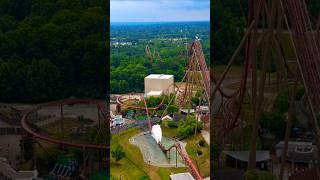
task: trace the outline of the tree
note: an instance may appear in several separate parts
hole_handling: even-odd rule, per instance
[[[227,63],[232,54],[238,45],[244,33],[244,18],[241,12],[239,2],[232,0],[214,0],[213,10],[215,14],[213,21],[213,26],[214,30],[212,35],[215,49],[215,51],[213,54],[215,62],[222,63]],[[237,58],[240,59],[242,58]]]
[[[46,59],[43,59],[39,60],[33,60],[31,64],[29,65],[27,69],[29,80],[29,86],[32,99],[32,100],[37,102],[46,101],[57,98],[57,99],[62,95],[58,95],[58,91],[60,90],[60,73],[56,66]]]
[[[289,103],[288,98],[289,100],[288,94],[288,90],[286,89],[287,90],[283,90],[279,92],[275,100],[274,105],[273,107],[275,111],[277,111],[281,113],[283,113],[287,112],[289,107]]]
[[[19,143],[21,151],[23,151],[23,157],[25,161],[30,161],[28,160],[32,159],[34,153],[34,149],[33,140],[29,137],[25,136],[24,135],[20,141],[20,145]]]
[[[14,17],[9,15],[3,15],[5,16],[1,16],[0,19],[0,32],[6,32],[14,28],[15,28],[16,24],[16,21]]]
[[[32,102],[49,101],[72,96],[84,96],[98,98],[105,97],[107,88],[106,77],[106,58],[105,50],[107,46],[105,40],[106,11],[103,10],[105,6],[103,1],[76,0],[72,1],[62,0],[0,0],[0,88],[0,101],[5,102]],[[44,68],[38,68],[44,64]]]
[[[195,132],[199,132],[201,131],[203,127],[203,123],[199,121],[194,116],[188,115],[185,120],[181,120],[178,126],[178,132],[179,136],[183,139],[187,138],[194,134]]]
[[[169,105],[167,108],[167,112],[170,114],[172,114],[179,111],[179,108],[177,106],[173,105]]]
[[[109,138],[110,138],[110,134],[108,128],[105,123],[103,123],[99,126],[100,125],[97,125],[90,129],[90,130],[87,134],[87,140],[90,142],[97,144],[108,144]]]
[[[285,131],[286,125],[285,119],[284,115],[279,112],[275,111],[276,112],[263,112],[262,114],[261,123],[260,123],[262,128],[266,129],[280,139],[283,139]]]
[[[145,99],[148,107],[154,107],[158,106],[161,102],[162,101],[162,97],[156,97],[152,96],[150,97]],[[145,106],[143,101],[141,102],[140,103],[141,106]]]
[[[115,144],[111,150],[111,154],[112,156],[115,160],[118,165],[119,161],[125,157],[125,153],[122,148],[119,144],[116,144],[116,146]]]

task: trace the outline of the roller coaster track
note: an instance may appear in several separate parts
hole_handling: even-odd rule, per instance
[[[191,57],[189,61],[189,68],[187,69],[191,69],[192,59],[195,56],[197,63],[198,61],[199,69],[201,72],[203,81],[204,81],[203,83],[207,97],[210,97],[210,77],[209,72],[204,56],[200,42],[197,38],[192,44],[190,50],[190,57]]]
[[[50,136],[42,132],[40,132],[32,128],[31,129],[30,122],[29,121],[32,115],[42,109],[49,107],[56,106],[58,107],[67,104],[96,104],[99,112],[99,113],[103,116],[98,118],[102,118],[106,126],[109,118],[108,112],[107,114],[107,109],[103,103],[101,101],[92,99],[84,98],[80,99],[67,99],[59,101],[56,101],[40,105],[37,107],[28,112],[22,117],[21,124],[22,128],[24,129],[26,133],[33,137],[33,138],[38,139],[55,144],[74,147],[79,148],[88,149],[92,149],[109,150],[109,146],[102,144],[90,144],[70,142],[70,141],[58,139]]]
[[[182,149],[180,144],[176,142],[171,146],[169,148],[165,148],[161,143],[158,144],[161,150],[165,153],[166,153],[172,149],[172,148],[176,148],[176,150],[180,155],[181,156],[183,161],[187,166],[193,177],[197,180],[201,180],[203,179],[198,170],[192,161],[189,157]]]
[[[301,0],[296,1],[294,0],[282,0],[285,5],[281,5],[285,8],[283,10],[288,16],[293,33],[293,42],[298,59],[298,66],[310,101],[310,105],[313,106],[313,110],[315,114],[320,112],[320,56],[317,38],[313,32],[305,1]],[[240,87],[231,95],[224,92],[220,87],[220,85],[223,80],[224,76],[217,81],[217,79],[213,73],[211,73],[211,79],[215,85],[219,84],[214,91],[219,91],[222,96],[226,99],[223,105],[223,115],[224,119],[223,124],[223,133],[226,134],[235,127],[238,121],[246,89],[246,83],[248,78],[248,74],[251,69],[253,59],[249,57],[249,51],[252,51],[252,41],[250,41],[250,37],[253,31],[249,26],[254,25],[254,16],[251,12],[250,18],[251,24],[248,24],[248,37],[243,39],[247,39],[247,46],[244,70],[240,83]],[[286,62],[283,56],[284,63],[287,68],[289,72]],[[317,27],[317,31],[320,24],[320,17]],[[263,5],[263,0],[259,2]],[[289,24],[287,21],[287,25],[289,28]],[[254,10],[250,11],[254,13]]]
[[[298,58],[298,64],[304,83],[306,89],[307,95],[311,101],[311,104],[316,112],[320,112],[320,59],[319,48],[316,39],[315,35],[312,28],[305,1],[301,1],[283,0],[286,4],[289,20],[291,24],[293,31],[293,41],[296,51]]]
[[[186,74],[188,74],[188,72],[193,71],[197,68],[201,71],[203,82],[204,87],[207,97],[209,97],[210,91],[210,80],[209,71],[205,62],[205,59],[202,50],[201,45],[199,40],[195,40],[192,44],[190,48],[190,57],[188,65]],[[167,148],[166,148],[160,143],[158,144],[162,151],[166,153],[166,152],[175,147],[177,151],[180,155],[187,166],[193,177],[197,180],[202,180],[202,178],[198,170],[192,161],[189,157],[182,149],[179,143],[174,143],[171,147]],[[150,133],[151,131],[151,125],[149,116],[149,112],[150,108],[147,107],[147,104],[145,98],[143,98],[148,119],[149,123]],[[183,100],[185,100],[187,89],[185,89],[184,92]],[[199,66],[197,67],[193,66],[196,64]],[[195,59],[197,63],[194,63]]]

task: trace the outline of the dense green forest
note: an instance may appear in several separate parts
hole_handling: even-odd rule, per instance
[[[156,74],[173,74],[176,81],[180,81],[184,76],[186,68],[188,56],[188,49],[197,34],[200,39],[207,63],[210,62],[210,22],[177,22],[175,23],[117,23],[111,24],[111,51],[110,74],[110,81],[111,93],[143,92],[144,86],[144,77],[151,73]],[[151,58],[147,57],[145,52],[146,46],[150,47],[150,51],[153,57]],[[126,43],[128,44],[120,45],[116,43]]]
[[[39,102],[57,99],[72,96],[79,96],[102,97],[106,95],[106,61],[107,63],[106,50],[107,46],[106,39],[106,1],[101,0],[11,0],[0,0],[0,101],[5,102]]]

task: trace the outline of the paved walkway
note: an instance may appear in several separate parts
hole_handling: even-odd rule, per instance
[[[136,140],[137,137],[142,136],[146,133],[144,132],[142,132],[130,138],[129,141],[132,144],[138,147],[140,150],[143,156],[143,158],[145,163],[148,164],[159,167],[175,167],[175,163],[171,163],[167,162],[159,163],[158,158],[155,154],[153,154],[149,147],[146,145],[142,143],[138,143]],[[178,161],[177,167],[185,167],[185,165],[181,162]],[[162,153],[162,152],[159,147],[160,152]]]
[[[11,167],[16,168],[17,168],[19,161],[17,158],[17,157],[21,158],[20,155],[21,155],[20,148],[20,144],[21,136],[19,135],[1,135],[0,138],[0,157],[3,157],[8,160],[6,161]]]
[[[35,170],[36,171],[17,171],[12,168],[4,158],[0,158],[0,173],[7,177],[11,179],[33,179],[37,178],[38,174],[39,173]]]
[[[210,133],[208,131],[202,130],[201,133],[204,139],[209,146],[210,144]]]

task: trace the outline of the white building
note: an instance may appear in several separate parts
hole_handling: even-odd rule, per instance
[[[144,81],[145,89],[145,94],[147,97],[154,96],[160,96],[163,94],[169,94],[174,92],[174,77],[173,75],[159,74],[150,74],[149,76],[145,77]]]
[[[110,128],[114,128],[119,125],[121,126],[125,124],[125,120],[123,117],[122,119],[122,115],[116,115],[115,117],[114,115],[110,122]]]

